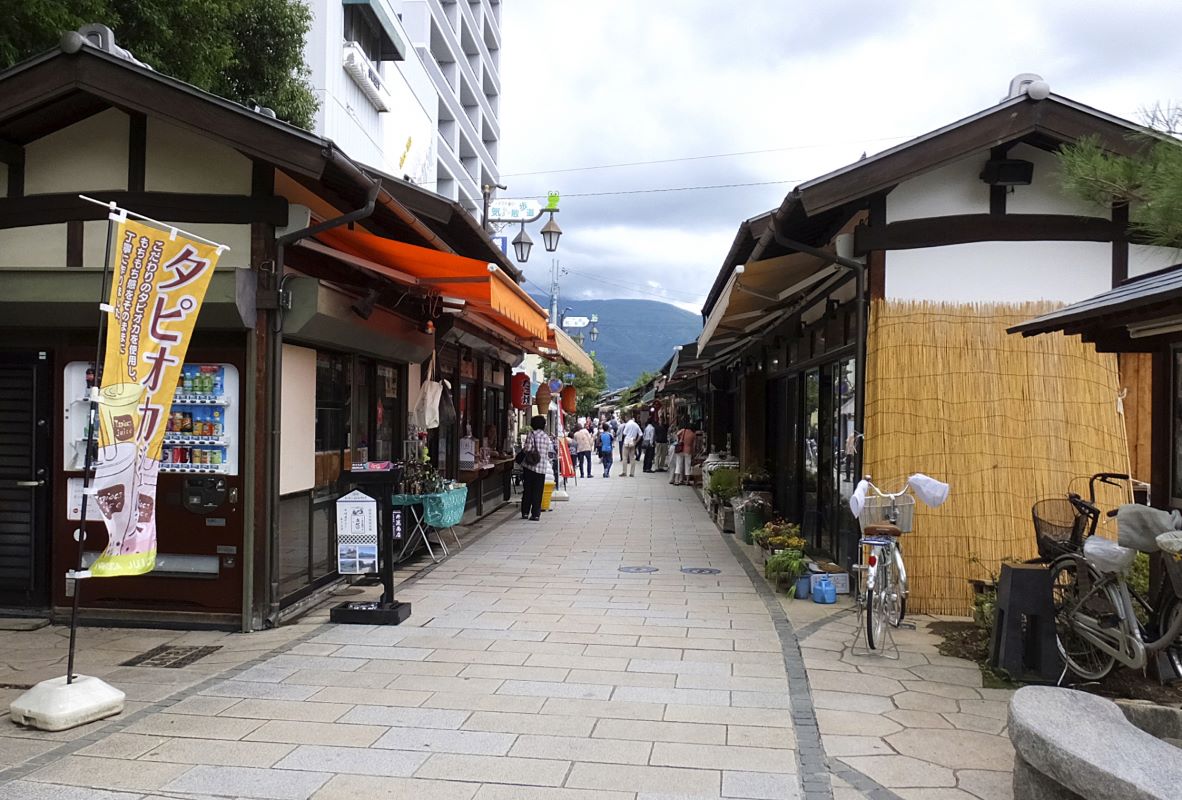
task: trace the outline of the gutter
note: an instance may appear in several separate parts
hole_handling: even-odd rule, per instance
[[[279,556],[279,487],[281,390],[282,382],[283,276],[285,248],[321,232],[372,216],[382,190],[380,181],[370,178],[330,145],[324,152],[325,157],[356,180],[359,185],[367,186],[366,202],[363,206],[334,218],[285,234],[276,240],[276,272],[278,277],[280,301],[274,312],[271,334],[264,367],[268,380],[268,455],[266,466],[267,506],[267,538],[265,542],[265,583],[268,593],[268,610],[264,620],[266,627],[275,627],[280,623]],[[423,226],[411,213],[391,198],[395,205],[418,225]],[[402,214],[391,208],[400,218]]]

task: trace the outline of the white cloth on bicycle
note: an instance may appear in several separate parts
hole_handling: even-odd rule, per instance
[[[859,518],[862,510],[865,504],[869,488],[868,480],[862,479],[857,485],[849,501],[850,508],[855,518]]]
[[[1160,549],[1156,541],[1158,535],[1169,531],[1182,530],[1182,514],[1177,511],[1167,511],[1138,504],[1125,504],[1119,507],[1117,514],[1118,540],[1121,545],[1143,552],[1152,553]]]
[[[1095,565],[1102,573],[1123,573],[1133,564],[1137,551],[1132,548],[1125,547],[1113,541],[1096,536],[1091,536],[1084,542],[1084,555],[1087,561]]]
[[[921,473],[917,473],[908,478],[908,483],[917,497],[930,507],[938,507],[947,500],[951,488],[948,484]]]

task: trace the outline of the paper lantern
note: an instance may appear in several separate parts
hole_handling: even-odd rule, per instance
[[[565,413],[572,414],[576,412],[577,397],[577,393],[574,386],[565,386],[561,391],[561,405],[562,409]]]
[[[524,373],[517,373],[513,375],[511,382],[511,395],[513,407],[519,410],[527,410],[531,404],[531,383],[528,374]]]
[[[540,384],[537,390],[535,398],[535,402],[539,413],[544,414],[548,413],[552,397],[549,387],[544,384]]]

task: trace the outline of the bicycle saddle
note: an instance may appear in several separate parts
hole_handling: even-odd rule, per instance
[[[896,537],[903,535],[903,531],[895,525],[885,524],[874,524],[865,526],[863,530],[863,537],[887,536]]]

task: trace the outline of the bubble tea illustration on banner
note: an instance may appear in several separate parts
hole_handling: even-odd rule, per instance
[[[95,501],[105,521],[108,533],[108,544],[90,570],[96,578],[143,574],[154,569],[156,549],[156,488],[164,435],[169,425],[169,410],[199,311],[222,248],[184,237],[175,231],[138,221],[124,220],[117,225],[111,262],[115,265],[109,301],[111,307],[99,398],[99,449],[93,486]]]

